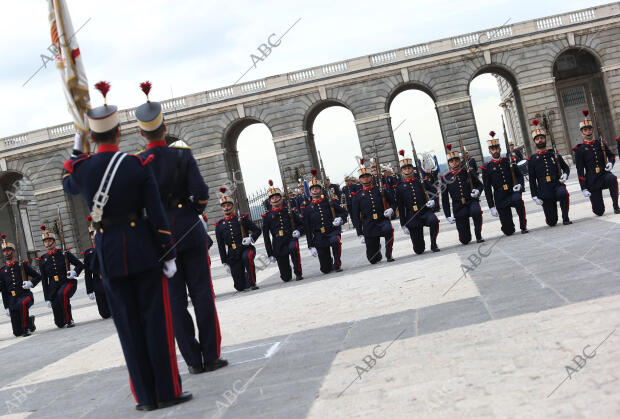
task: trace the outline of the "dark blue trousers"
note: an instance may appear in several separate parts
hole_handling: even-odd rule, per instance
[[[70,323],[73,318],[72,317],[70,299],[75,293],[77,288],[77,281],[74,279],[70,280],[67,280],[57,287],[55,291],[51,293],[50,301],[51,303],[54,317],[54,321],[57,327],[61,328]]]
[[[329,246],[316,247],[320,264],[320,271],[326,274],[341,267],[341,246],[340,233],[338,230],[334,230],[324,234],[329,241]],[[333,259],[331,258],[333,253]]]
[[[283,248],[279,254],[273,254],[276,258],[280,274],[281,279],[286,282],[291,280],[293,272],[300,277],[302,276],[302,270],[299,246],[298,239],[290,239],[287,246],[283,244]],[[291,270],[291,261],[293,263],[293,267]]]
[[[210,260],[206,243],[204,247],[197,247],[176,253],[177,274],[169,280],[174,330],[179,349],[187,365],[199,368],[205,362],[212,361],[220,357],[221,336],[218,317],[214,299],[210,267]],[[198,341],[195,336],[194,322],[188,310],[188,291],[193,305],[198,331]]]
[[[454,214],[457,229],[459,236],[459,241],[464,244],[468,244],[472,238],[469,220],[470,216],[474,224],[474,232],[477,239],[481,239],[482,237],[481,233],[483,220],[482,215],[482,211],[478,200],[471,200],[467,206],[463,206],[459,211],[460,212]]]
[[[29,308],[33,305],[34,301],[32,293],[29,292],[18,297],[12,297],[9,306],[11,320],[14,336],[22,336],[26,329],[33,330],[33,325],[29,315]]]
[[[182,386],[177,364],[168,280],[163,274],[160,268],[123,277],[104,278],[105,290],[123,351],[130,377],[130,387],[138,404],[154,404],[174,399],[182,393]]]

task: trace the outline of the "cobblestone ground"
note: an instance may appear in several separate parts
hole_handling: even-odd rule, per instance
[[[95,304],[87,300],[83,283],[72,301],[77,328],[55,329],[50,310],[45,307],[40,289],[36,289],[33,312],[37,317],[37,332],[29,338],[13,338],[7,316],[0,323],[0,351],[3,362],[0,377],[0,413],[12,417],[166,417],[404,417],[620,417],[620,252],[620,215],[614,215],[606,193],[607,214],[596,218],[575,181],[570,182],[572,226],[546,227],[541,208],[534,205],[525,193],[530,235],[502,236],[498,222],[485,207],[484,244],[458,245],[455,228],[440,217],[439,254],[413,255],[411,244],[395,221],[394,263],[367,264],[363,247],[350,229],[343,234],[343,272],[323,275],[301,239],[305,280],[283,284],[273,264],[258,272],[260,291],[236,293],[216,254],[212,254],[214,284],[222,332],[223,355],[232,365],[215,372],[190,377],[180,354],[179,361],[184,387],[196,396],[192,402],[147,414],[136,413],[118,340],[112,321],[99,319]]]

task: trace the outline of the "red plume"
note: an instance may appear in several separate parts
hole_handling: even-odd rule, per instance
[[[493,131],[490,131],[489,135],[493,138],[495,138],[493,137],[497,134]]]
[[[361,158],[363,159],[360,159],[360,165],[363,166],[365,162],[365,159]]]
[[[616,141],[620,141],[620,137],[616,137]]]
[[[146,81],[139,84],[141,89],[147,97],[147,101],[148,100],[148,96],[150,92],[152,85],[150,81]]]
[[[269,186],[273,186],[273,181],[270,179],[268,182]]]
[[[310,171],[314,178],[315,177],[316,177],[318,173],[318,170],[313,168],[313,169],[310,170]]]
[[[5,235],[4,233],[0,235],[0,238],[4,240],[5,238],[6,240],[6,233]]]
[[[583,111],[582,109],[582,115],[583,113],[584,117],[588,117],[589,113],[589,110],[588,109],[584,109]]]
[[[538,126],[540,122],[540,120],[538,119],[534,119],[533,118],[532,123],[534,126]]]
[[[41,225],[40,228],[43,232],[44,231],[46,230],[46,226],[45,225]]]
[[[447,144],[446,147],[446,149],[450,152],[452,150],[452,146],[451,144]]]
[[[106,81],[101,81],[95,84],[95,88],[100,91],[104,98],[105,101],[106,96],[110,89],[110,83]]]
[[[400,151],[399,149],[399,154],[404,157],[405,153],[405,152],[402,148]]]
[[[227,193],[227,188],[222,186],[222,187],[219,188],[219,190],[223,195],[226,191]]]
[[[92,222],[92,218],[89,214],[89,216],[87,216],[87,220],[89,223]]]

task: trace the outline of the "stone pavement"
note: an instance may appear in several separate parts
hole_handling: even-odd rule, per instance
[[[37,332],[30,338],[13,338],[7,316],[0,323],[0,355],[3,362],[0,377],[0,414],[12,417],[52,418],[61,417],[187,417],[226,418],[377,417],[593,417],[620,417],[620,276],[619,271],[620,215],[613,215],[606,195],[607,214],[596,218],[574,180],[570,184],[572,226],[546,227],[541,209],[533,204],[525,192],[530,235],[502,236],[497,221],[485,208],[484,244],[457,245],[456,229],[440,216],[439,254],[413,255],[410,240],[395,226],[394,263],[367,264],[363,247],[350,229],[343,234],[343,272],[324,275],[318,271],[318,261],[310,257],[302,237],[303,282],[282,283],[273,264],[258,272],[260,291],[236,293],[213,248],[213,274],[222,331],[223,355],[232,365],[214,372],[191,377],[179,354],[179,364],[185,389],[194,392],[195,400],[176,407],[144,414],[135,411],[118,339],[111,321],[100,319],[81,282],[73,302],[76,329],[55,329],[50,310],[45,307],[40,289],[36,289],[33,313],[37,315]]]

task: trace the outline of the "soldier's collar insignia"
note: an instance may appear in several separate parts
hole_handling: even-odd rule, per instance
[[[584,144],[589,145],[594,145],[594,140],[590,140],[584,139]]]
[[[52,251],[50,251],[46,252],[50,255],[53,255],[57,253],[58,249],[57,248]]]
[[[319,198],[321,199],[315,200],[314,199],[311,201],[315,204],[320,204],[323,200],[323,198]]]
[[[236,217],[236,214],[233,214],[233,215],[225,217],[225,220],[230,220]]]
[[[149,150],[158,147],[166,147],[167,145],[166,141],[164,140],[160,140],[162,141],[157,141],[149,142],[147,145],[147,150]]]
[[[548,151],[548,149],[546,149],[542,151],[541,150],[537,151],[537,154],[542,155],[546,154]]]
[[[7,262],[6,265],[8,267],[14,267],[12,266],[16,265],[17,261],[13,261],[11,262]]]
[[[100,144],[97,149],[97,153],[110,152],[115,152],[119,151],[119,149],[117,145],[113,144]]]

